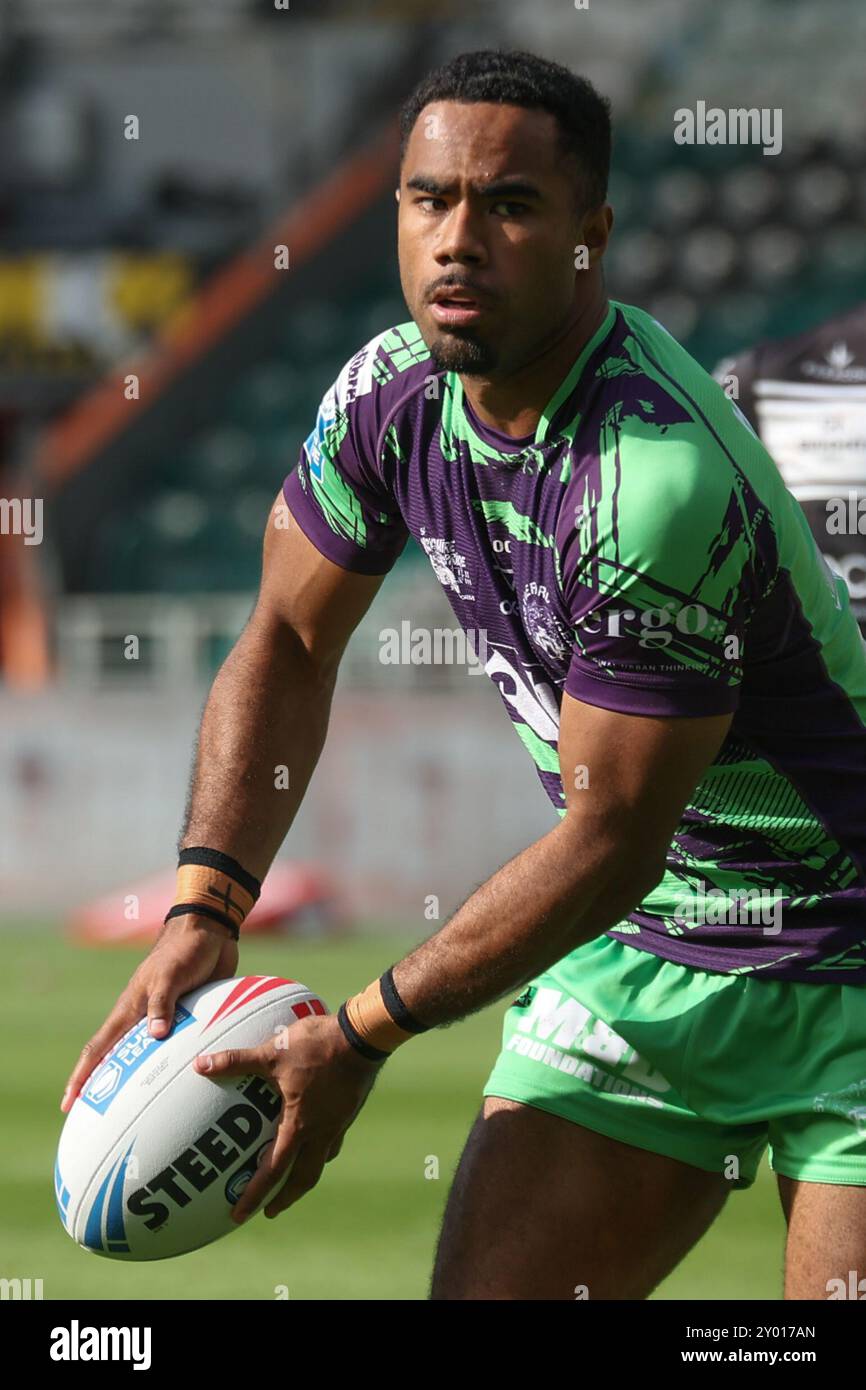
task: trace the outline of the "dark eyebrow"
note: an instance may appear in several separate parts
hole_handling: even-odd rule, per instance
[[[540,189],[530,182],[517,178],[503,178],[489,183],[475,183],[471,185],[473,192],[483,197],[521,197],[539,200],[543,196]],[[416,174],[407,180],[406,187],[436,196],[443,196],[454,189],[455,184],[444,184],[428,175]]]

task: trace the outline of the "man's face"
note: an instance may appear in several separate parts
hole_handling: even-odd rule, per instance
[[[473,376],[512,371],[530,360],[562,329],[589,286],[586,272],[575,269],[576,245],[597,239],[592,227],[581,224],[578,170],[572,161],[559,158],[556,119],[547,112],[491,103],[448,102],[430,103],[420,114],[406,146],[399,191],[398,248],[401,282],[406,301],[438,368]]]

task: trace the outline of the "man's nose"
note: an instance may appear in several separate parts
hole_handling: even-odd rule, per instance
[[[471,206],[466,199],[453,205],[441,226],[441,233],[436,250],[436,259],[441,263],[453,262],[478,264],[487,259],[487,249],[482,233],[481,219],[484,212]]]

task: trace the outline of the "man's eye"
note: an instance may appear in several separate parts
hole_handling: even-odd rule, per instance
[[[506,217],[518,216],[528,210],[528,204],[511,200],[500,200],[490,205],[492,211],[501,210]],[[437,211],[447,206],[445,199],[432,195],[428,195],[416,199],[416,203],[427,211]],[[435,203],[438,207],[432,207]]]

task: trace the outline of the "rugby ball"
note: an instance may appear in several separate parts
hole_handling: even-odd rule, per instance
[[[68,1234],[84,1249],[114,1259],[137,1261],[164,1259],[197,1249],[237,1229],[229,1214],[254,1172],[262,1152],[275,1135],[282,1100],[274,1088],[259,1075],[214,1080],[197,1073],[191,1065],[198,1053],[259,1046],[281,1029],[308,1015],[328,1013],[319,996],[298,982],[267,976],[248,976],[212,982],[179,999],[170,1035],[162,1040],[151,1037],[145,1018],[128,1031],[93,1073],[68,1114],[60,1138],[55,1167],[55,1190],[60,1217]]]

